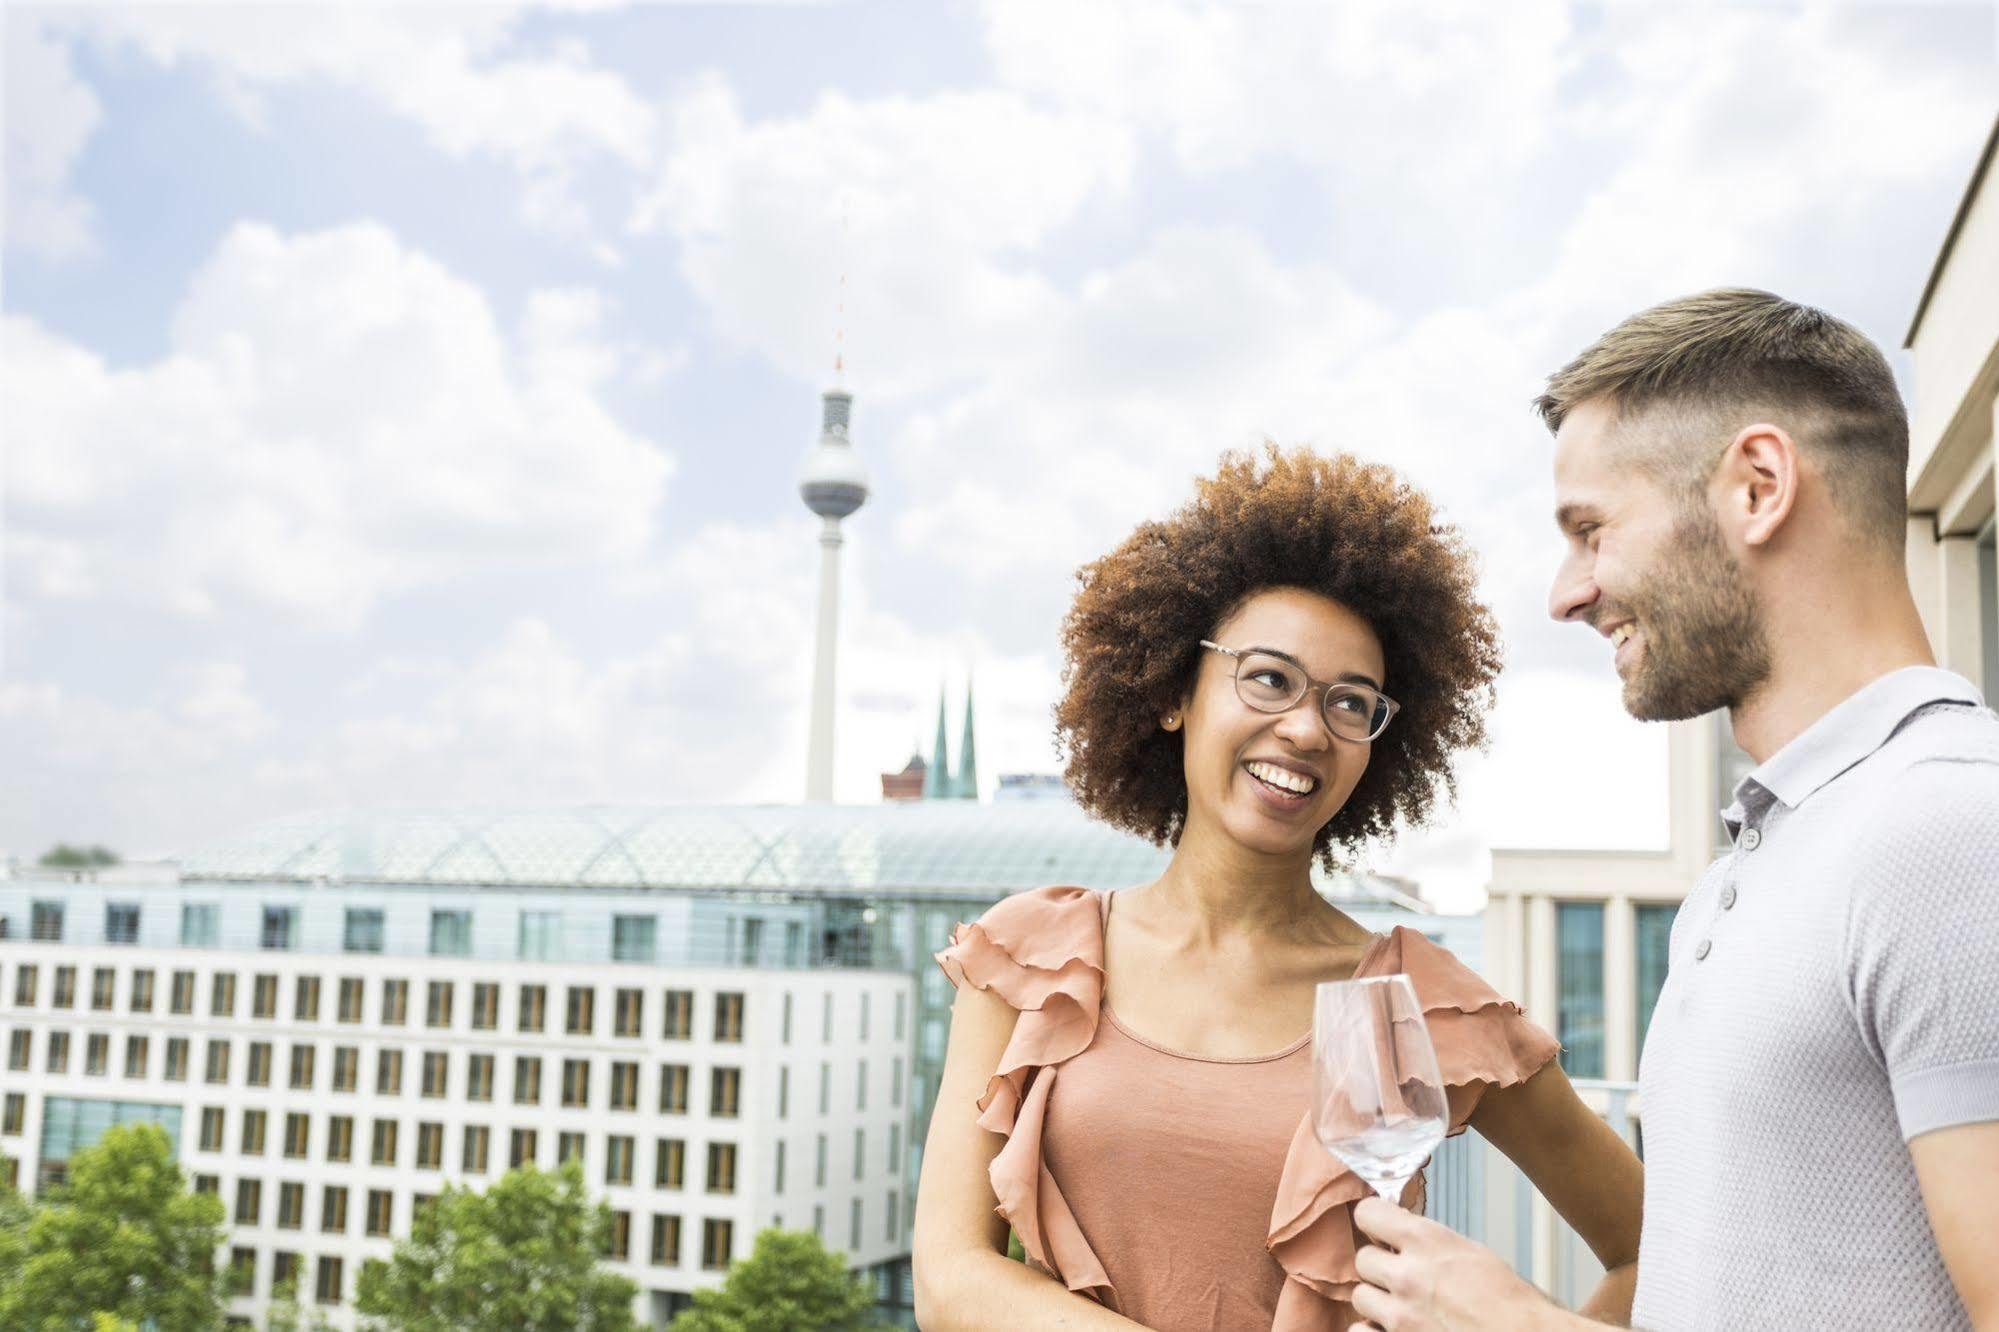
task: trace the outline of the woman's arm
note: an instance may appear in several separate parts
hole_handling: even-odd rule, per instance
[[[1623,1326],[1628,1323],[1635,1286],[1642,1214],[1643,1168],[1635,1153],[1611,1127],[1585,1105],[1558,1064],[1552,1060],[1523,1083],[1486,1092],[1469,1123],[1516,1164],[1591,1249],[1607,1273],[1579,1313]]]
[[[977,1126],[974,1106],[1005,1049],[1018,1014],[1003,1000],[968,983],[960,987],[955,1003],[945,1065],[925,1147],[916,1208],[913,1261],[917,1323],[926,1332],[1009,1332],[1024,1327],[1100,1332],[1127,1332],[1140,1326],[1067,1289],[1050,1278],[1006,1257],[1007,1226],[997,1215],[987,1168],[1006,1140]]]

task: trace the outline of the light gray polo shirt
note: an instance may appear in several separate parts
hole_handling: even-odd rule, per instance
[[[1968,1329],[1971,1325],[1937,1251],[1905,1142],[1929,1130],[1999,1118],[1999,720],[1962,677],[1932,667],[1886,674],[1848,698],[1740,782],[1724,819],[1735,841],[1686,898],[1672,929],[1668,973],[1644,1044],[1639,1083],[1646,1170],[1643,1230],[1633,1326],[1658,1332],[1849,1327]]]

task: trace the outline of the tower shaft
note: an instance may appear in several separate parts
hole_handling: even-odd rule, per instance
[[[807,801],[830,802],[833,798],[833,777],[840,553],[843,542],[839,518],[825,516],[820,537],[820,571],[817,613],[817,636],[808,752]]]

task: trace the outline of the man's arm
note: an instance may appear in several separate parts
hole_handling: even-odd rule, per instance
[[[1994,1237],[1999,1235],[1999,1121],[1959,1125],[1922,1134],[1908,1144],[1933,1234],[1951,1279],[1977,1332],[1999,1332],[1999,1264],[1994,1264]]]

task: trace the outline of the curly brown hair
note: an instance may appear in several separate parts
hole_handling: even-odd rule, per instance
[[[1078,570],[1079,592],[1062,626],[1064,696],[1056,708],[1056,737],[1069,785],[1082,806],[1110,824],[1176,846],[1188,811],[1180,734],[1158,724],[1190,690],[1200,664],[1199,640],[1210,637],[1253,593],[1292,586],[1329,597],[1367,620],[1384,649],[1386,691],[1402,705],[1394,723],[1376,740],[1368,767],[1345,805],[1318,831],[1313,848],[1328,869],[1338,867],[1335,845],[1349,851],[1403,822],[1415,826],[1426,819],[1439,792],[1456,797],[1452,758],[1464,748],[1482,748],[1502,654],[1495,619],[1475,595],[1475,558],[1456,529],[1436,523],[1429,500],[1384,465],[1268,444],[1261,454],[1228,452],[1215,476],[1198,480],[1195,498],[1166,520],[1145,522],[1115,550]]]

